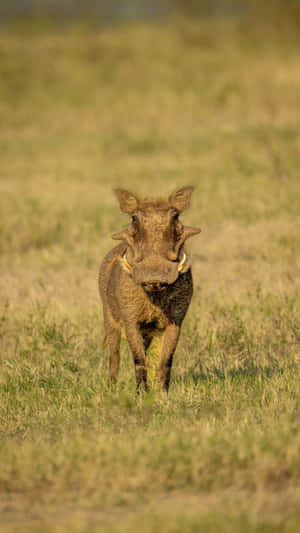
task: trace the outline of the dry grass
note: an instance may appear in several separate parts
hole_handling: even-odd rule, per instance
[[[45,25],[2,28],[0,39],[0,152],[1,156],[0,263],[0,429],[1,433],[0,476],[0,524],[3,531],[105,531],[109,533],[144,530],[171,533],[182,531],[297,531],[299,527],[300,467],[300,390],[299,379],[300,341],[299,302],[300,268],[300,180],[299,41],[295,27],[281,33],[276,28],[235,22],[193,22],[180,19],[161,27],[141,25],[111,29],[71,26],[58,29]],[[144,194],[168,194],[174,187],[189,183],[197,186],[191,211],[184,216],[189,223],[202,226],[203,233],[193,243],[195,293],[176,356],[172,387],[168,399],[155,388],[149,395],[136,398],[131,357],[124,342],[120,383],[115,391],[106,389],[107,355],[102,349],[102,320],[96,282],[99,262],[112,244],[110,235],[128,223],[119,212],[111,190],[117,183]]]

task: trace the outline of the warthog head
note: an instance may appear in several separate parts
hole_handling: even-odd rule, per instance
[[[133,194],[123,189],[116,189],[115,192],[119,202],[121,210],[132,217],[132,223],[130,227],[114,235],[113,239],[122,240],[128,244],[128,248],[122,259],[123,266],[132,277],[136,283],[141,284],[146,291],[159,291],[176,281],[179,274],[189,270],[189,261],[183,249],[185,241],[192,236],[198,234],[201,230],[183,225],[179,218],[180,213],[189,207],[193,187],[187,186],[176,191],[166,200],[140,200]]]

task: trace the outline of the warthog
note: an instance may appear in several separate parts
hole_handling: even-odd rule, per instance
[[[164,333],[164,337],[159,368],[159,376],[162,387],[168,392],[173,357],[179,337],[182,323],[190,303],[193,291],[193,285],[190,260],[184,249],[185,241],[190,237],[199,233],[200,229],[184,226],[179,219],[180,213],[189,207],[193,187],[186,186],[171,194],[168,200],[141,200],[133,194],[120,188],[115,190],[122,212],[131,216],[132,222],[130,227],[114,235],[114,239],[123,241],[119,245],[112,249],[104,259],[100,269],[99,286],[102,299],[106,340],[110,349],[110,382],[116,382],[119,370],[121,330],[125,331],[126,337],[134,359],[137,389],[142,385],[147,391],[147,365],[146,354],[154,335]]]

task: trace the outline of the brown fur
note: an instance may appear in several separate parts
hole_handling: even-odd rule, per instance
[[[189,259],[185,259],[184,244],[187,238],[200,232],[200,230],[183,226],[178,217],[183,210],[189,207],[193,187],[184,187],[173,193],[168,200],[141,200],[131,193],[120,188],[115,191],[122,211],[132,216],[132,226],[112,237],[123,241],[108,253],[101,266],[99,277],[99,287],[103,305],[104,322],[106,337],[110,350],[110,380],[115,383],[119,371],[121,330],[124,330],[134,359],[137,387],[143,386],[147,390],[147,371],[146,354],[154,335],[164,332],[164,339],[159,370],[160,381],[164,389],[168,391],[173,357],[180,334],[181,325],[187,311],[193,292],[192,274]]]

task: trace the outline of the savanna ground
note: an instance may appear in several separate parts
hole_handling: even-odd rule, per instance
[[[297,532],[300,524],[300,174],[300,34],[295,17],[289,20],[266,17],[262,20],[172,20],[162,25],[141,24],[103,29],[92,25],[13,24],[0,27],[0,144],[1,162],[0,395],[0,531],[61,532],[131,532],[232,531]],[[107,388],[108,353],[102,350],[103,324],[97,288],[98,263],[113,244],[110,235],[128,224],[126,216],[120,214],[111,189],[120,184],[143,195],[165,195],[183,184],[196,184],[192,207],[183,217],[188,224],[200,225],[202,232],[190,246],[194,264],[195,292],[176,355],[172,383],[168,398],[155,387],[149,395],[136,396],[132,361],[125,341],[122,346],[121,378],[115,391]]]

